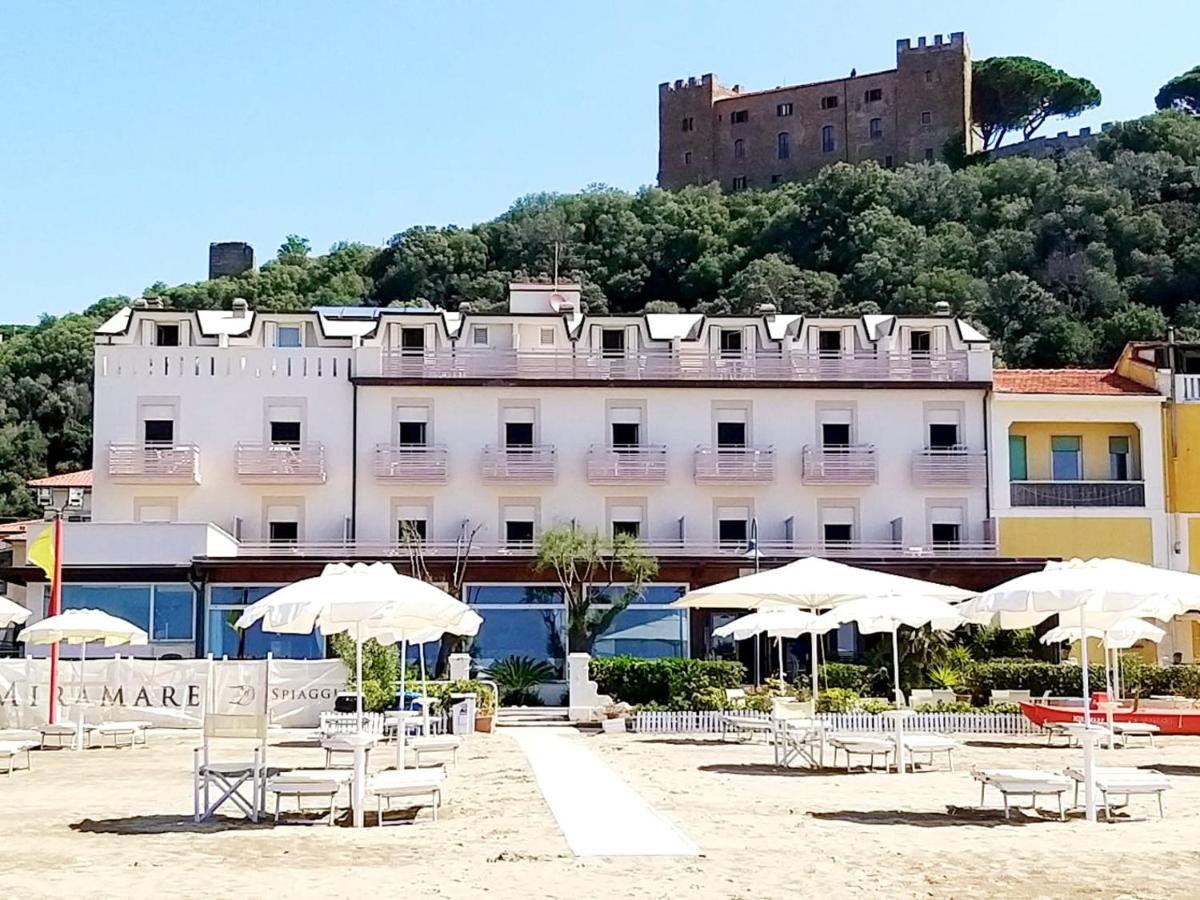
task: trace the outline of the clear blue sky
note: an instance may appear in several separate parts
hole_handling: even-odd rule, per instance
[[[727,82],[760,88],[892,67],[895,38],[964,30],[976,57],[1024,53],[1093,79],[1105,95],[1101,109],[1066,124],[1049,122],[1046,132],[1145,114],[1164,80],[1200,62],[1200,11],[1193,0],[1094,0],[1090,2],[860,2],[856,0],[735,3],[680,0],[601,2],[285,2],[210,0],[200,3],[118,0],[9,0],[0,31],[0,96],[4,126],[0,147],[0,322],[34,321],[39,313],[78,310],[102,295],[139,293],[148,283],[201,280],[211,240],[249,240],[263,261],[290,231],[307,236],[320,251],[341,239],[378,243],[411,224],[468,224],[495,216],[523,193],[575,190],[597,181],[632,190],[653,181],[656,172],[657,84],[710,70]]]

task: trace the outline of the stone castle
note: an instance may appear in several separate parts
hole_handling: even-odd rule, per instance
[[[822,82],[746,92],[738,84],[726,88],[711,74],[659,85],[659,186],[670,189],[717,180],[726,191],[759,188],[809,175],[832,162],[874,160],[885,167],[940,158],[951,143],[959,144],[967,154],[981,149],[978,134],[971,125],[971,55],[964,33],[956,32],[949,35],[897,41],[896,68]]]

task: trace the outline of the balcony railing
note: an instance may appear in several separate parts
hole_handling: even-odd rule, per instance
[[[705,446],[696,448],[694,463],[694,477],[696,483],[768,483],[775,480],[775,452],[773,446],[740,448]]]
[[[108,448],[108,475],[110,480],[128,483],[187,483],[198,484],[200,480],[199,459],[199,447],[193,444],[155,443],[109,443]]]
[[[1011,481],[1010,486],[1010,503],[1014,507],[1145,507],[1145,486],[1143,481]]]
[[[322,483],[326,480],[325,459],[323,443],[313,442],[296,444],[288,443],[270,443],[238,442],[235,449],[237,477],[245,483]]]
[[[854,484],[873,484],[878,482],[878,455],[874,444],[840,446],[821,446],[807,445],[803,448],[801,478],[804,483]]]
[[[668,348],[643,349],[619,355],[600,352],[563,350],[450,349],[443,348],[423,350],[381,350],[380,373],[385,377],[434,379],[491,378],[589,380],[802,381],[876,381],[897,380],[931,382],[962,381],[968,379],[967,352],[959,351],[938,354],[876,353],[837,354],[767,352],[726,356],[710,353],[707,348],[675,350]]]
[[[551,445],[537,445],[526,447],[503,447],[495,445],[486,445],[483,452],[481,470],[481,477],[487,481],[507,481],[533,483],[550,483],[556,479],[557,461],[555,448]]]
[[[624,446],[591,445],[587,461],[587,476],[590,484],[660,483],[667,481],[668,474],[667,461],[667,449],[664,445]]]
[[[376,477],[381,481],[423,483],[446,483],[448,476],[448,452],[446,446],[376,444],[374,468]]]
[[[890,541],[817,542],[813,543],[761,540],[757,544],[760,558],[792,559],[815,555],[826,556],[870,558],[903,558],[908,557],[963,558],[997,556],[997,547],[994,541],[963,542],[955,544],[907,544]],[[350,542],[332,541],[285,544],[262,542],[240,542],[237,555],[246,557],[275,556],[324,558],[408,558],[412,549],[400,542]],[[659,557],[707,558],[748,566],[746,543],[701,540],[689,541],[648,539],[643,542],[647,551]],[[475,541],[471,547],[472,557],[532,557],[536,552],[536,543],[494,543]],[[463,551],[458,541],[430,541],[421,542],[420,553],[429,558],[443,557],[454,558]]]
[[[981,485],[986,482],[986,453],[974,452],[963,447],[927,449],[914,452],[912,462],[912,476],[914,484],[925,486],[968,486]]]
[[[1180,402],[1200,402],[1200,375],[1194,374],[1178,374],[1175,376],[1176,382],[1176,399]]]

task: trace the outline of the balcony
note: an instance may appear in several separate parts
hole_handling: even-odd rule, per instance
[[[480,476],[486,481],[500,481],[534,483],[553,483],[556,477],[557,461],[555,448],[551,445],[536,445],[525,447],[502,447],[495,445],[486,445],[483,452]]]
[[[837,381],[886,381],[951,382],[968,380],[968,353],[964,351],[928,354],[862,352],[854,354],[786,353],[779,350],[724,356],[712,353],[705,346],[677,349],[654,347],[619,353],[568,350],[453,348],[380,351],[378,374],[383,377],[434,380],[510,378],[522,380],[645,381],[760,381],[785,382]]]
[[[323,443],[315,442],[297,444],[287,443],[270,443],[240,442],[236,445],[236,472],[239,480],[244,483],[255,484],[281,483],[302,484],[313,484],[324,483],[326,479],[325,460]]]
[[[1011,481],[1010,486],[1010,505],[1015,507],[1145,507],[1145,486],[1143,481]]]
[[[1200,374],[1176,374],[1175,380],[1176,401],[1181,402],[1200,402]]]
[[[821,446],[807,445],[803,448],[801,479],[803,483],[865,485],[878,483],[878,455],[874,444],[841,446]]]
[[[978,486],[986,483],[986,454],[982,452],[972,452],[963,447],[919,450],[914,452],[912,462],[912,478],[914,484],[933,487]]]
[[[667,448],[662,445],[634,446],[623,446],[591,445],[587,460],[587,477],[590,484],[614,484],[662,483],[667,481],[668,474],[667,461]]]
[[[199,449],[196,444],[122,443],[109,443],[108,448],[108,476],[111,481],[135,484],[167,483],[172,484],[200,484]]]
[[[700,446],[695,450],[694,469],[694,479],[697,484],[716,483],[769,483],[775,480],[775,454],[773,446],[744,448]]]
[[[448,452],[445,446],[376,444],[374,468],[376,477],[379,481],[418,483],[446,483],[448,476]]]

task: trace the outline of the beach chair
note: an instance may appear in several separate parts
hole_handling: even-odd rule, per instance
[[[905,734],[903,738],[904,751],[915,767],[916,760],[912,757],[919,755],[927,757],[929,766],[933,767],[933,759],[935,754],[945,753],[948,765],[949,771],[954,772],[953,753],[962,747],[959,742],[945,735],[937,734]],[[890,739],[894,748],[896,741],[893,735]]]
[[[260,663],[259,684],[245,684],[247,669],[256,664],[241,661],[230,667],[217,668],[210,656],[207,686],[202,713],[202,741],[193,754],[194,821],[199,822],[210,818],[227,803],[237,808],[248,821],[257,822],[266,805],[269,674],[270,657]],[[214,759],[212,743],[216,740],[233,740],[255,744],[249,754],[221,760]]]
[[[1004,703],[1009,703],[1030,702],[1032,699],[1032,692],[1028,690],[991,690],[989,700],[989,705],[994,705]]]
[[[1122,747],[1128,746],[1131,739],[1136,738],[1145,738],[1151,747],[1155,747],[1155,735],[1161,732],[1160,726],[1151,723],[1133,722],[1113,722],[1112,731]]]
[[[405,746],[406,752],[411,753],[414,766],[419,768],[422,764],[422,758],[429,756],[440,756],[449,754],[451,758],[451,765],[456,765],[459,751],[462,745],[462,739],[454,735],[422,735],[410,739]]]
[[[909,698],[909,706],[914,707],[921,705],[931,705],[935,702],[934,697],[934,691],[930,689],[923,689],[915,688],[910,691]]]
[[[279,824],[311,824],[310,820],[300,819],[281,819],[281,801],[284,796],[296,799],[297,812],[303,812],[305,800],[312,797],[324,797],[329,805],[325,821],[330,826],[335,825],[338,809],[337,798],[339,793],[350,785],[353,779],[353,771],[341,769],[301,769],[275,773],[266,782],[265,791],[275,795],[274,812],[274,823]]]
[[[430,806],[433,821],[437,822],[439,809],[443,801],[444,768],[424,770],[391,770],[378,773],[368,782],[367,793],[375,796],[377,804],[377,824],[383,827],[385,807],[390,810],[392,800],[401,799],[406,801],[406,806]],[[428,803],[414,803],[425,799]]]
[[[747,698],[746,691],[740,687],[735,689],[725,689],[724,694],[726,702],[731,709],[745,709]]]
[[[773,729],[771,733],[775,749],[776,765],[790,767],[794,761],[799,760],[814,768],[821,768],[823,764],[826,728],[824,723],[814,719],[776,719],[772,721]]]
[[[334,765],[335,754],[349,754],[352,758],[357,748],[348,742],[345,735],[336,735],[322,739],[321,745],[325,752],[325,769],[341,768]],[[371,747],[366,747],[363,752],[369,756]],[[383,734],[378,736],[379,741],[383,742]]]
[[[1101,795],[1101,802],[1105,810],[1105,818],[1111,820],[1113,806],[1128,806],[1131,795],[1154,795],[1157,800],[1160,818],[1165,818],[1163,793],[1171,787],[1168,777],[1159,771],[1125,767],[1096,767],[1094,771],[1094,782]],[[1082,768],[1068,766],[1063,773],[1074,782],[1074,806],[1078,808],[1080,788],[1086,780]],[[1113,805],[1112,796],[1124,797],[1124,803]]]
[[[143,721],[112,721],[95,726],[91,733],[98,746],[104,746],[105,740],[110,740],[114,749],[125,746],[131,749],[140,743],[144,747],[147,743],[147,733],[150,723]]]
[[[839,752],[845,754],[847,774],[853,769],[853,757],[867,757],[868,761],[866,767],[867,771],[874,770],[876,757],[882,757],[884,770],[887,770],[889,755],[895,751],[894,738],[870,736],[837,734],[829,737],[828,742],[833,748],[833,764],[837,765]]]
[[[47,724],[39,727],[41,749],[47,749],[52,739],[54,746],[60,748],[74,745],[82,734],[82,740],[85,744],[89,740],[89,736],[95,726],[90,724],[68,723],[60,723],[56,724]]]
[[[30,751],[37,746],[36,742],[28,740],[2,740],[0,744],[0,763],[6,764],[6,775],[11,777],[15,769],[30,770],[31,764]],[[25,766],[18,766],[17,762],[21,756],[24,756]]]
[[[980,807],[984,806],[986,788],[990,786],[1001,793],[1005,818],[1009,819],[1011,808],[1024,808],[1010,802],[1010,797],[1030,797],[1029,808],[1036,810],[1038,796],[1053,796],[1057,798],[1059,818],[1064,821],[1066,817],[1062,799],[1063,793],[1073,785],[1071,779],[1064,775],[1038,770],[1002,769],[972,769],[972,777],[981,784]]]

